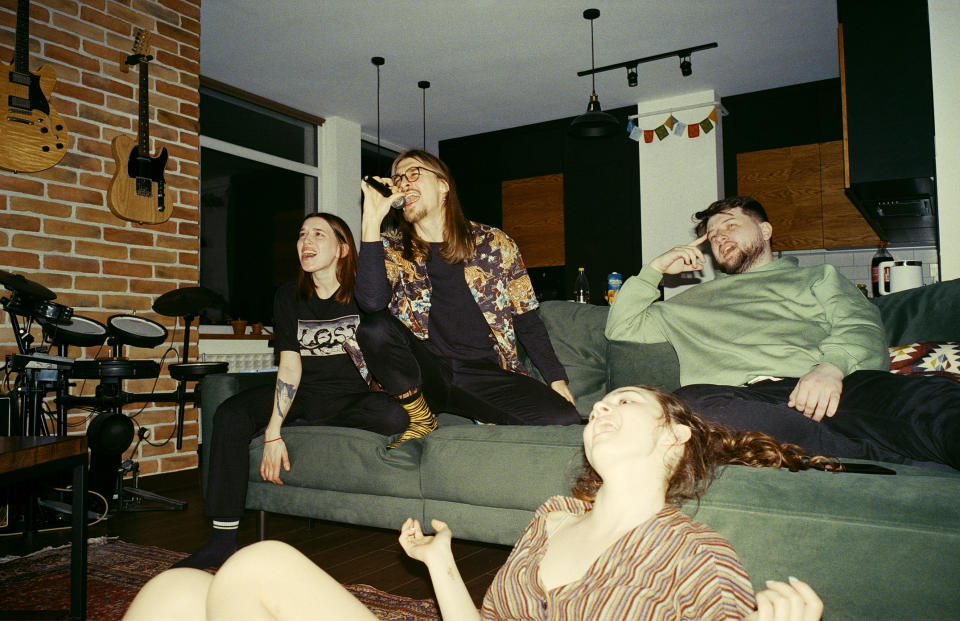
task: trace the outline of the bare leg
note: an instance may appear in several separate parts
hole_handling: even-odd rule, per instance
[[[200,570],[185,568],[178,568],[166,571],[151,579],[139,592],[123,617],[124,621],[167,621],[174,618],[183,621],[201,620],[206,618],[206,603],[208,592],[214,576]]]
[[[279,541],[263,541],[241,549],[224,564],[210,586],[207,596],[207,618],[211,620],[258,619],[311,619],[376,621],[376,617],[351,594],[325,572],[293,547]]]

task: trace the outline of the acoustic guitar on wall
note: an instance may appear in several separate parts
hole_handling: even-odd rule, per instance
[[[116,170],[107,194],[107,203],[113,214],[120,218],[140,223],[155,224],[167,221],[171,217],[172,208],[166,205],[164,171],[168,158],[167,148],[162,148],[158,154],[150,156],[149,115],[149,63],[153,58],[149,53],[149,33],[138,30],[133,48],[133,54],[127,57],[125,64],[139,67],[139,111],[137,139],[121,134],[113,139],[112,148],[116,164]]]
[[[57,164],[67,152],[68,132],[59,114],[51,107],[48,99],[56,81],[55,71],[47,65],[42,66],[38,73],[30,73],[29,68],[29,0],[18,0],[14,59],[5,73],[0,78],[0,93],[5,109],[0,119],[0,168],[16,172],[35,172],[44,170]]]

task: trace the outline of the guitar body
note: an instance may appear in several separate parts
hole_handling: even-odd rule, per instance
[[[116,170],[107,194],[107,203],[113,214],[120,218],[140,223],[155,224],[167,221],[171,217],[172,207],[166,204],[164,171],[168,158],[167,148],[163,148],[159,153],[149,157],[140,157],[137,140],[125,135],[120,135],[113,139],[112,147],[116,165]]]
[[[0,119],[0,168],[16,172],[35,172],[44,170],[57,164],[67,152],[68,132],[59,114],[50,107],[48,97],[53,90],[56,79],[55,70],[45,65],[36,74],[31,72],[22,73],[15,70],[15,63],[11,63],[0,79],[0,101],[5,113]]]

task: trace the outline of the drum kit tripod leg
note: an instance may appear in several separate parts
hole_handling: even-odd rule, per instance
[[[227,372],[227,363],[188,362],[190,324],[203,308],[221,305],[222,301],[217,294],[203,287],[184,287],[161,295],[152,306],[159,315],[184,318],[183,362],[168,365],[170,376],[179,383],[175,392],[132,394],[123,390],[123,380],[159,377],[160,366],[152,360],[129,360],[121,357],[123,346],[154,348],[166,341],[168,332],[160,323],[134,315],[114,315],[104,324],[89,318],[73,315],[73,309],[53,302],[56,296],[52,291],[23,277],[0,270],[0,281],[12,294],[0,299],[0,304],[10,319],[20,353],[9,357],[7,371],[19,372],[17,394],[20,415],[16,422],[19,429],[9,430],[24,435],[46,435],[50,434],[42,410],[42,403],[48,393],[56,393],[56,434],[66,436],[67,410],[79,407],[92,408],[96,413],[86,430],[91,451],[90,487],[104,496],[111,505],[110,511],[184,510],[186,503],[138,488],[139,464],[131,459],[120,460],[134,438],[134,424],[122,411],[123,405],[136,402],[171,402],[177,404],[176,447],[182,449],[184,409],[186,402],[199,402],[199,388],[187,392],[186,382],[200,380],[208,374]],[[67,356],[69,346],[94,348],[106,342],[112,347],[113,357],[106,359],[76,360]],[[70,380],[99,380],[94,397],[69,395]],[[42,327],[43,341],[35,347],[31,328],[34,322]],[[148,431],[141,427],[131,455],[135,454]],[[56,346],[58,354],[49,353]]]

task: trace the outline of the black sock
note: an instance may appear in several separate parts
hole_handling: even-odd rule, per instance
[[[223,564],[237,549],[237,539],[239,520],[231,521],[221,521],[215,520],[210,538],[204,546],[188,557],[174,564],[171,568],[186,567],[200,569],[204,569],[212,567],[216,568]]]

